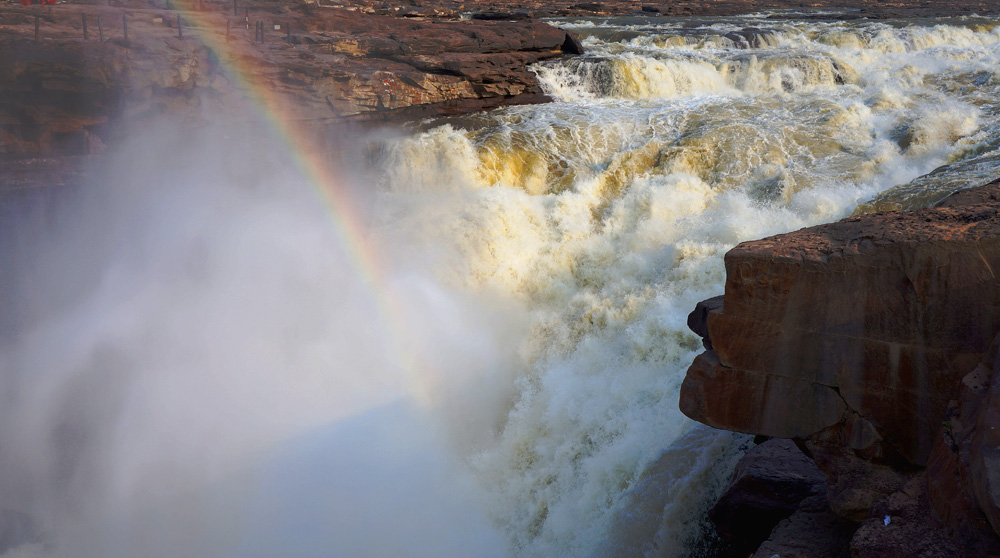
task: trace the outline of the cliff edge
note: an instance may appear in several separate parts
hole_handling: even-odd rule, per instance
[[[568,32],[539,21],[461,21],[438,18],[393,17],[307,2],[235,3],[218,0],[186,1],[137,0],[122,4],[61,3],[54,6],[0,6],[0,23],[5,31],[0,47],[0,82],[0,154],[42,154],[77,155],[101,152],[120,122],[141,123],[150,116],[165,115],[176,121],[215,119],[231,122],[254,112],[236,108],[249,105],[266,118],[307,123],[312,127],[344,122],[391,121],[473,112],[501,105],[547,101],[529,64],[583,50],[579,41]]]
[[[724,297],[700,304],[688,323],[705,338],[708,350],[696,358],[683,382],[679,407],[689,417],[714,427],[768,437],[793,439],[826,475],[829,510],[859,526],[850,542],[852,556],[991,555],[997,551],[1000,528],[1000,463],[994,430],[1000,419],[997,349],[1000,316],[1000,196],[1000,181],[954,194],[933,207],[915,211],[865,215],[742,244],[725,255],[727,278]],[[927,547],[917,552],[912,542],[923,540]],[[909,524],[917,533],[898,535]],[[900,539],[884,547],[894,531]]]

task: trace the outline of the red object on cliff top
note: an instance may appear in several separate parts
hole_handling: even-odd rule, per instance
[[[36,4],[56,4],[57,0],[20,0],[20,3],[25,6]]]

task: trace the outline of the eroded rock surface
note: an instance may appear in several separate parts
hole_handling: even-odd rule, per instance
[[[1000,283],[994,273],[1000,263],[1000,182],[955,193],[933,207],[917,211],[866,215],[739,245],[726,255],[727,281],[724,301],[711,300],[692,313],[692,329],[706,333],[712,347],[694,361],[682,386],[680,407],[688,416],[717,427],[753,434],[794,438],[827,478],[824,504],[809,512],[804,505],[775,528],[755,556],[821,556],[807,541],[840,541],[831,556],[846,555],[843,544],[851,530],[851,557],[916,556],[1000,556],[1000,334]]]
[[[547,100],[528,65],[542,60],[583,51],[579,41],[567,32],[538,21],[454,21],[392,17],[297,2],[276,3],[270,8],[256,5],[234,17],[229,2],[203,2],[199,11],[177,11],[162,3],[137,1],[125,6],[63,4],[53,8],[0,6],[0,20],[6,32],[0,46],[0,82],[0,153],[46,153],[79,154],[100,152],[113,131],[111,124],[124,120],[138,123],[151,116],[168,115],[173,121],[217,119],[223,122],[245,117],[247,105],[268,119],[323,125],[341,122],[398,120],[470,112],[507,104],[535,103]],[[39,41],[34,40],[34,17],[39,16]],[[258,22],[264,28],[263,41],[257,34]],[[128,23],[128,40],[123,29],[123,15]],[[89,22],[87,39],[83,31],[84,18]],[[101,42],[96,18],[102,19]]]
[[[707,323],[713,349],[697,359],[682,387],[681,409],[694,419],[716,427],[754,434],[802,438],[835,425],[844,443],[855,449],[898,455],[913,465],[924,466],[948,402],[957,396],[959,380],[977,364],[1000,325],[1000,285],[993,271],[1000,268],[1000,214],[994,203],[953,203],[918,211],[865,215],[739,245],[726,255],[727,281],[723,311],[709,312]],[[1000,186],[996,183],[982,187],[994,193]]]

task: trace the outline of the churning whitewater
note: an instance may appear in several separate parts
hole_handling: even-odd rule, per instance
[[[687,366],[701,349],[700,340],[685,328],[685,317],[697,301],[723,292],[723,253],[739,242],[841,218],[858,208],[914,208],[938,200],[955,188],[986,182],[1000,152],[1000,26],[974,17],[935,24],[928,22],[851,23],[778,21],[758,17],[718,21],[621,19],[555,22],[580,34],[589,54],[535,68],[554,104],[506,109],[448,123],[386,145],[378,162],[385,167],[380,233],[395,238],[416,237],[452,256],[435,270],[447,285],[509,300],[524,312],[509,412],[493,437],[465,446],[468,464],[485,495],[484,507],[510,543],[512,554],[524,556],[684,556],[698,551],[704,513],[729,471],[743,439],[692,425],[677,409],[678,389]]]
[[[40,211],[12,235],[17,271],[7,315],[0,318],[0,495],[3,523],[20,527],[0,556],[13,557],[228,557],[705,556],[712,551],[703,517],[749,440],[694,424],[678,411],[678,390],[687,367],[703,347],[685,320],[697,302],[723,292],[723,254],[738,243],[866,211],[926,206],[958,188],[990,181],[1000,157],[1000,25],[977,17],[932,22],[794,21],[786,14],[706,20],[621,18],[555,22],[580,34],[589,54],[543,63],[534,69],[554,102],[429,123],[420,132],[365,137],[353,179],[370,246],[377,248],[386,270],[385,286],[373,290],[290,154],[227,129],[178,134],[160,130],[135,138],[104,163],[107,173],[57,210]]]

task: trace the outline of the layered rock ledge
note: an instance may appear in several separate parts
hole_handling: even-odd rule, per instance
[[[49,7],[0,7],[4,36],[0,43],[0,129],[0,153],[38,153],[81,154],[99,152],[109,140],[113,123],[167,113],[174,120],[215,118],[226,122],[245,117],[236,109],[247,101],[268,113],[265,117],[307,122],[312,126],[343,122],[399,120],[471,112],[506,104],[536,103],[547,100],[528,65],[542,60],[583,51],[578,39],[565,31],[538,21],[451,21],[438,19],[390,17],[302,2],[253,3],[234,16],[232,2],[209,0],[201,2],[131,2],[127,5],[65,4]]]
[[[954,194],[933,207],[916,211],[865,215],[739,245],[725,256],[727,279],[723,300],[705,301],[691,316],[692,329],[706,337],[707,350],[692,363],[681,389],[680,408],[689,417],[717,428],[796,441],[827,476],[827,496],[830,511],[861,526],[852,539],[853,556],[913,555],[886,551],[874,529],[892,525],[892,508],[899,512],[894,529],[912,528],[939,538],[925,541],[928,549],[976,548],[971,557],[996,552],[1000,527],[1000,465],[994,431],[1000,418],[996,338],[1000,326],[1000,198],[1000,181]],[[915,539],[907,534],[905,548],[914,549]]]

